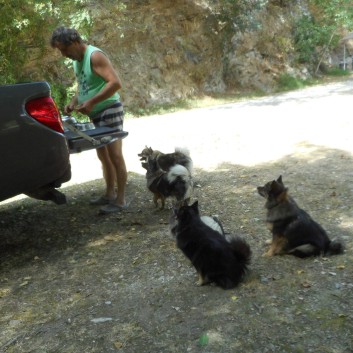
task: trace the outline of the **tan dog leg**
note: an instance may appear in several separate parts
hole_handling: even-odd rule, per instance
[[[199,286],[202,286],[207,284],[210,283],[209,281],[202,276],[202,274],[198,273],[199,276],[198,283]]]
[[[268,250],[264,255],[265,256],[271,257],[272,256],[283,254],[283,250],[287,241],[285,237],[281,235],[275,235]]]

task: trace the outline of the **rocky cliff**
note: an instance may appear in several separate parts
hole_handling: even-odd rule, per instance
[[[299,13],[306,11],[304,1],[264,1],[266,5],[255,8],[236,21],[231,18],[223,18],[219,16],[219,1],[205,0],[135,0],[122,2],[106,1],[104,5],[92,5],[91,13],[94,18],[94,27],[89,42],[102,48],[107,52],[122,78],[124,87],[121,91],[126,107],[132,106],[144,108],[148,105],[166,103],[193,96],[249,89],[253,90],[270,91],[274,88],[276,79],[283,73],[306,75],[306,71],[293,65],[293,41],[292,37],[293,21]],[[70,85],[74,79],[72,73],[63,76],[55,67],[58,57],[51,52],[48,69],[66,85]]]

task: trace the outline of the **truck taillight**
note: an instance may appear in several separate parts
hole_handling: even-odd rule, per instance
[[[64,132],[59,110],[58,109],[54,101],[51,97],[43,97],[36,99],[32,100],[26,103],[26,110],[28,114],[39,122],[56,131],[62,133]]]

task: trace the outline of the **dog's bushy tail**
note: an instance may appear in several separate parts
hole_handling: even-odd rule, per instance
[[[189,157],[190,157],[190,150],[186,147],[177,146],[176,148],[175,146],[175,152],[178,152],[183,154]]]
[[[172,194],[178,198],[176,199],[183,200],[190,199],[193,188],[193,182],[192,177],[188,169],[181,165],[177,164],[171,168],[167,175],[168,184],[173,185],[173,190]]]
[[[190,179],[191,181],[191,177],[190,173],[187,168],[179,164],[175,164],[177,165],[172,166],[167,174],[168,182],[171,183],[175,182],[177,179],[178,178],[182,179],[185,182],[189,182]]]
[[[342,254],[344,251],[344,246],[342,242],[335,240],[334,240],[330,242],[326,251],[325,250],[325,255],[335,255]]]
[[[189,171],[191,174],[193,171],[193,162],[191,158],[189,149],[186,147],[175,147],[175,153],[178,153],[182,155],[180,156],[179,154],[177,163],[180,164],[181,164],[186,167]]]
[[[237,258],[238,262],[242,269],[243,274],[247,271],[247,267],[250,263],[251,257],[251,251],[250,247],[246,241],[240,237],[239,236],[235,236],[230,239],[230,243],[234,256]]]

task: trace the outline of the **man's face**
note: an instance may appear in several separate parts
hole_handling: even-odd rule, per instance
[[[80,44],[75,42],[72,43],[68,45],[65,45],[61,43],[56,42],[55,44],[55,48],[56,48],[60,51],[63,56],[73,60],[81,61],[83,57],[82,58],[82,53],[80,49]]]

